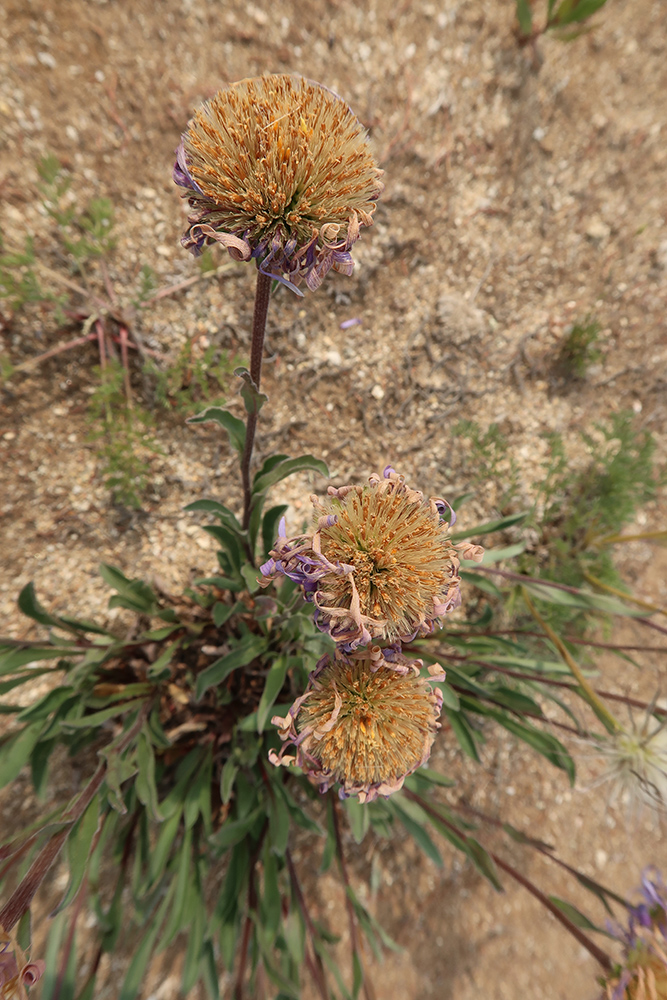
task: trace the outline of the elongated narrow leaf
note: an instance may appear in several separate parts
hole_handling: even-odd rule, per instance
[[[278,656],[273,662],[266,678],[264,687],[257,711],[257,732],[262,733],[269,714],[283,686],[288,667],[289,661],[286,656]]]
[[[198,701],[208,689],[219,684],[233,671],[248,664],[267,650],[268,646],[268,639],[258,635],[249,634],[239,641],[238,645],[227,654],[215,661],[198,676],[196,688],[196,697]]]
[[[272,486],[294,473],[302,471],[314,471],[327,478],[329,474],[327,464],[311,455],[305,455],[297,458],[287,459],[279,463],[262,476],[258,477],[254,485],[254,492],[262,494]]]
[[[243,383],[241,390],[241,394],[246,411],[249,415],[258,414],[265,402],[268,402],[268,396],[259,390],[246,367],[239,367],[234,370],[234,375],[241,379]]]
[[[179,854],[173,902],[170,908],[165,927],[158,946],[158,952],[168,946],[182,927],[183,917],[188,890],[191,880],[192,858],[192,829],[187,829],[185,833]]]
[[[532,27],[532,11],[529,0],[516,0],[516,10],[520,31],[523,38],[527,38],[531,35]]]
[[[0,745],[0,788],[12,782],[17,776],[23,767],[27,763],[43,729],[43,723],[39,721],[25,726],[17,733]]]
[[[522,523],[528,515],[528,512],[523,512],[505,517],[478,525],[465,530],[452,533],[451,539],[454,543],[468,538],[503,530],[514,525]]]
[[[498,892],[504,892],[503,887],[499,880],[495,863],[484,847],[478,841],[471,837],[467,837],[466,842],[468,850],[468,855],[477,869],[491,884]]]
[[[570,903],[554,895],[549,895],[550,901],[562,911],[575,926],[585,930],[600,931],[602,930]]]
[[[67,845],[69,861],[69,882],[64,897],[50,916],[54,917],[69,905],[75,897],[81,886],[87,867],[94,838],[100,826],[102,819],[102,815],[100,811],[100,796],[98,792],[93,798],[83,815],[74,826],[69,836]]]
[[[149,929],[143,938],[133,957],[124,980],[118,1000],[135,1000],[140,988],[146,969],[154,951],[154,946],[166,914],[171,906],[176,883],[172,882],[169,890],[165,896],[157,912],[148,925]]]
[[[68,729],[74,729],[95,728],[99,727],[102,723],[123,713],[133,711],[145,704],[146,698],[139,698],[116,704],[107,709],[87,715],[77,719],[71,719],[63,720],[62,725]]]
[[[429,822],[428,817],[419,807],[401,794],[397,793],[390,801],[395,813],[408,832],[420,847],[434,862],[438,867],[442,867],[443,862],[439,852],[426,830],[425,825]]]
[[[502,598],[502,593],[498,587],[490,580],[480,573],[476,573],[462,568],[460,572],[461,579],[471,584],[484,592],[497,599]]]
[[[364,805],[360,804],[355,796],[344,800],[344,807],[347,814],[351,831],[356,842],[361,844],[367,832],[370,824],[370,815]]]
[[[231,445],[241,456],[244,450],[246,433],[245,423],[229,411],[219,407],[208,407],[205,411],[187,420],[187,424],[194,424],[210,422],[217,422],[227,433]]]
[[[164,818],[159,808],[156,783],[155,766],[155,756],[148,729],[145,725],[139,734],[137,742],[137,754],[138,772],[135,784],[138,798],[150,812],[155,820],[159,822]]]
[[[27,664],[48,659],[65,659],[72,656],[81,657],[82,650],[75,647],[64,649],[51,646],[29,645],[25,648],[0,646],[0,676],[13,673]]]
[[[193,511],[207,512],[212,513],[219,518],[221,522],[240,534],[242,533],[242,529],[234,513],[228,508],[217,500],[209,499],[201,499],[186,505],[183,509],[188,512]]]
[[[150,587],[142,581],[138,579],[131,580],[115,567],[103,563],[99,566],[99,571],[104,580],[117,592],[118,598],[111,598],[109,607],[123,606],[133,610],[148,613],[154,610],[157,603],[156,596]]]
[[[263,557],[267,558],[277,539],[279,522],[288,510],[287,505],[277,505],[269,509],[264,515],[262,523],[262,533]]]
[[[461,565],[469,568],[473,568],[477,565],[487,566],[504,560],[511,559],[525,551],[525,542],[519,542],[510,546],[493,549],[485,549],[483,558],[481,564],[477,563],[473,560],[462,560]]]
[[[585,20],[593,14],[605,4],[607,0],[563,0],[553,18],[554,25],[562,26]]]
[[[466,754],[479,763],[480,760],[472,730],[464,714],[460,712],[454,712],[444,707],[444,711],[449,721],[451,727],[459,743]]]

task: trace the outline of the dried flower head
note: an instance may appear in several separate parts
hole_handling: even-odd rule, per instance
[[[27,987],[31,987],[36,984],[45,972],[45,962],[40,960],[31,963],[17,943],[14,937],[10,938],[0,927],[0,1000],[27,1000]]]
[[[392,794],[401,788],[406,777],[427,761],[439,725],[442,697],[439,689],[434,690],[420,672],[423,665],[421,661],[408,661],[397,649],[385,650],[374,647],[364,652],[322,659],[310,676],[306,693],[296,700],[286,717],[273,717],[285,744],[279,754],[271,753],[270,758],[274,764],[296,763],[323,792],[338,782],[340,798],[356,795],[361,803]],[[435,680],[445,679],[438,665],[428,668]],[[296,757],[285,757],[285,751],[293,745],[296,749]]]
[[[611,801],[621,800],[633,814],[644,804],[661,811],[667,809],[667,720],[656,721],[651,705],[639,727],[633,720],[631,728],[622,730],[608,737],[596,741],[595,752],[605,762],[605,769],[599,781],[611,783]]]
[[[366,486],[330,487],[325,501],[311,496],[317,517],[313,533],[287,540],[283,527],[270,560],[261,568],[264,576],[286,575],[303,587],[305,596],[316,604],[316,623],[347,650],[377,639],[392,641],[432,632],[438,619],[460,604],[459,557],[481,559],[483,551],[480,547],[467,544],[455,548],[448,536],[447,511],[455,519],[447,502],[438,498],[425,499],[422,493],[409,488],[392,467],[386,467],[383,479],[374,474]]]
[[[316,289],[330,268],[351,275],[354,264],[349,249],[359,236],[360,227],[371,225],[375,204],[383,187],[362,125],[342,99],[324,87],[297,76],[275,75],[243,80],[217,94],[197,110],[181,140],[173,175],[176,183],[184,188],[193,212],[181,244],[198,255],[210,241],[220,242],[236,260],[256,259],[260,270],[295,289],[304,278],[309,289]]]
[[[651,870],[643,873],[640,889],[644,902],[630,908],[627,928],[610,928],[623,944],[623,961],[604,982],[604,1000],[667,1000],[667,889],[659,872]]]

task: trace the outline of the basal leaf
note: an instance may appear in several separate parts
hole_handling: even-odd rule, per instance
[[[258,635],[248,634],[241,639],[238,644],[229,653],[215,661],[198,676],[196,688],[196,697],[198,701],[208,689],[219,684],[233,671],[248,664],[267,650],[268,646],[268,639]]]

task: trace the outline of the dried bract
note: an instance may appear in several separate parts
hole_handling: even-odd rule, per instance
[[[295,701],[286,718],[274,717],[285,745],[279,754],[271,753],[270,758],[274,764],[297,763],[323,793],[338,782],[340,798],[356,795],[361,803],[392,794],[401,788],[406,777],[427,761],[439,723],[443,695],[421,676],[422,661],[408,661],[397,649],[383,650],[374,647],[361,653],[323,658],[310,676],[306,692]],[[438,680],[445,679],[441,667],[435,666],[428,670]],[[296,749],[295,757],[284,756],[290,746]]]
[[[260,270],[295,289],[302,280],[314,291],[330,268],[350,275],[354,266],[350,251],[362,227],[371,225],[375,204],[383,188],[363,127],[342,98],[318,84],[296,76],[274,75],[244,80],[218,93],[197,110],[181,140],[173,175],[176,183],[185,188],[192,212],[182,244],[197,256],[208,242],[218,241],[238,260],[256,259]]]

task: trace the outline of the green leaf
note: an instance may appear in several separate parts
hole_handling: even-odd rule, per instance
[[[156,821],[161,822],[164,818],[159,808],[156,783],[155,768],[155,758],[149,732],[145,724],[139,735],[137,741],[137,751],[138,773],[135,784],[137,795],[140,801],[150,812]]]
[[[50,615],[37,599],[33,582],[30,582],[24,586],[19,595],[18,600],[18,606],[22,613],[39,623],[48,626],[61,626],[61,622],[56,616]]]
[[[5,646],[0,646],[0,676],[12,673],[27,664],[47,659],[63,659],[69,656],[81,656],[83,650],[79,648],[69,648],[65,649],[52,646],[27,645],[27,647]]]
[[[554,895],[549,895],[550,901],[576,926],[585,930],[600,931],[600,929],[574,906]]]
[[[218,601],[213,605],[212,614],[214,624],[219,628],[231,617],[238,605],[228,605]]]
[[[246,563],[241,566],[241,574],[246,584],[248,590],[251,595],[255,594],[259,590],[260,586],[261,574],[258,569],[249,563]]]
[[[160,655],[150,666],[147,671],[147,677],[150,681],[157,682],[165,680],[171,675],[170,665],[177,650],[181,647],[184,637],[181,637],[166,647]]]
[[[181,825],[182,810],[178,809],[165,820],[160,827],[156,843],[150,852],[149,871],[149,886],[156,886],[163,875],[170,857],[173,845]]]
[[[563,606],[577,608],[628,617],[642,617],[646,615],[645,610],[627,605],[615,598],[591,593],[580,590],[575,594],[550,585],[546,580],[543,585],[524,581],[522,584],[531,594],[546,602]]]
[[[258,818],[264,813],[261,807],[257,807],[242,819],[233,821],[227,820],[216,833],[213,838],[213,842],[216,847],[220,849],[225,849],[239,844],[247,839],[248,835],[256,823]]]
[[[77,719],[71,719],[63,720],[62,724],[64,728],[73,729],[97,728],[103,723],[114,717],[123,713],[133,711],[139,708],[145,704],[146,700],[144,697],[139,699],[132,699],[126,702],[118,703],[107,709],[92,713]]]
[[[257,733],[264,732],[265,725],[270,712],[283,686],[289,663],[288,657],[280,655],[274,660],[266,678],[264,687],[257,711]]]
[[[468,850],[467,852],[471,860],[477,869],[491,884],[498,892],[504,892],[503,887],[499,880],[495,863],[484,847],[478,841],[471,837],[467,837],[466,842]]]
[[[227,654],[215,661],[198,676],[196,687],[196,699],[200,700],[204,693],[210,688],[221,683],[233,671],[248,664],[261,655],[268,649],[268,638],[252,634],[248,634],[239,641],[238,645]]]
[[[106,760],[106,767],[105,781],[107,793],[107,797],[110,807],[120,814],[125,815],[127,811],[122,791],[121,785],[135,775],[139,769],[136,758],[136,746],[131,746],[124,754],[119,754],[111,748],[108,753],[103,750],[99,752],[99,756]]]
[[[13,735],[6,741],[0,744],[0,788],[12,782],[18,775],[23,767],[28,761],[43,729],[43,724],[39,721],[25,726],[17,733]]]
[[[560,26],[583,21],[592,15],[605,4],[606,0],[563,0],[551,22],[551,24]]]
[[[264,403],[268,401],[268,396],[264,393],[260,392],[247,369],[243,367],[239,367],[234,370],[234,375],[242,379],[243,383],[241,390],[241,395],[243,399],[246,411],[250,415],[259,413]]]
[[[49,916],[54,917],[69,905],[74,899],[80,888],[87,869],[94,838],[100,827],[103,817],[100,811],[100,796],[98,792],[93,798],[83,815],[74,825],[67,841],[69,864],[69,884],[62,900]]]
[[[460,574],[461,579],[471,584],[480,590],[488,594],[496,599],[502,599],[502,592],[493,582],[481,574],[461,569]]]
[[[140,988],[146,969],[154,951],[154,945],[160,931],[163,920],[171,905],[176,882],[172,882],[157,912],[152,918],[149,924],[149,930],[144,936],[132,959],[123,983],[119,998],[119,1000],[135,1000]]]
[[[111,597],[109,607],[121,606],[144,613],[150,613],[155,610],[157,603],[156,596],[150,587],[139,579],[130,580],[118,569],[107,564],[101,563],[99,569],[101,576],[113,589],[117,591],[118,597]]]
[[[186,829],[179,855],[178,865],[175,883],[174,899],[170,909],[165,928],[161,937],[157,950],[160,951],[171,943],[178,932],[182,928],[187,892],[192,880],[191,874],[192,864],[192,829]]]
[[[262,533],[263,555],[267,560],[270,552],[273,548],[278,535],[278,528],[280,520],[286,513],[288,509],[288,505],[276,505],[268,510],[264,515],[262,523]]]
[[[356,797],[351,797],[344,800],[344,807],[347,814],[350,827],[353,837],[358,844],[362,842],[368,830],[370,823],[370,815],[366,807],[360,803]]]
[[[208,408],[200,414],[190,418],[186,421],[189,425],[208,422],[217,422],[227,432],[231,446],[242,456],[245,444],[246,430],[244,422],[231,414],[228,410],[216,406]]]
[[[313,471],[328,478],[329,474],[327,464],[311,455],[305,455],[292,459],[286,459],[279,463],[266,473],[256,478],[253,488],[254,493],[261,494],[280,481],[292,474],[301,471]]]
[[[440,868],[443,864],[441,855],[422,824],[428,822],[428,818],[419,807],[401,796],[398,793],[392,797],[391,803],[399,819],[405,828],[428,857]]]
[[[211,499],[203,499],[192,502],[182,509],[187,512],[194,511],[200,511],[212,513],[219,518],[221,522],[234,531],[241,535],[243,530],[234,513],[224,505],[218,501]]]
[[[532,30],[532,11],[529,0],[516,0],[516,10],[517,18],[522,37],[526,38],[530,37]]]
[[[460,706],[460,702],[457,694],[446,681],[442,682],[432,682],[434,687],[438,688],[442,694],[443,700],[443,705],[455,712],[459,710]]]
[[[453,532],[450,537],[452,542],[456,543],[465,539],[504,530],[509,527],[522,523],[527,517],[529,512],[523,512],[505,517],[478,525],[464,531]]]
[[[478,563],[473,560],[461,559],[461,566],[469,568],[473,568],[478,565],[487,566],[504,560],[511,559],[525,551],[525,542],[519,542],[510,546],[494,549],[485,549],[482,561]]]
[[[432,784],[443,787],[452,787],[456,785],[456,781],[428,767],[422,766],[415,773],[412,777],[418,776],[418,777],[426,780]],[[406,780],[409,781],[410,777]]]
[[[222,804],[225,805],[231,800],[236,776],[239,770],[239,766],[231,756],[225,763],[222,769],[220,783],[220,792]]]
[[[274,793],[269,802],[269,842],[274,853],[283,857],[288,846],[290,827],[290,815],[286,804],[281,795]]]
[[[465,716],[462,712],[454,712],[444,706],[443,709],[450,723],[452,730],[464,752],[474,760],[480,764],[480,759],[478,754],[473,732]]]
[[[41,699],[31,706],[21,711],[16,720],[20,722],[40,721],[45,719],[72,696],[74,689],[70,687],[58,687],[49,692]]]
[[[264,884],[264,892],[262,900],[262,922],[272,943],[274,941],[280,925],[282,916],[282,903],[278,879],[278,869],[275,854],[269,849],[267,841],[267,848],[264,852],[263,868]]]

